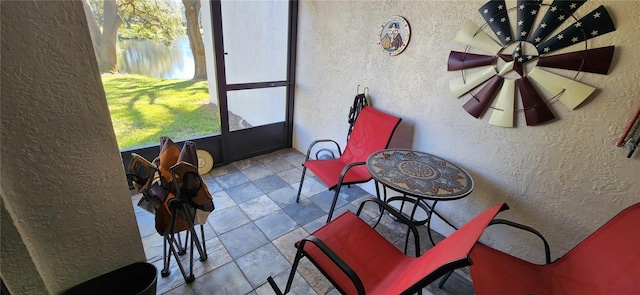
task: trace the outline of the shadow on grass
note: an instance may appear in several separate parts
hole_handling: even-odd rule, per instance
[[[220,117],[217,105],[210,102],[207,81],[192,81],[160,79],[134,75],[106,75],[102,78],[118,143],[121,149],[158,143],[161,136],[169,136],[176,140],[186,139],[220,133]]]

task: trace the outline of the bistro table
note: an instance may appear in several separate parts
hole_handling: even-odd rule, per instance
[[[384,187],[384,201],[388,203],[395,201],[403,201],[399,211],[403,212],[404,203],[409,202],[414,204],[409,218],[417,224],[426,224],[430,241],[434,245],[430,227],[431,218],[434,213],[452,227],[457,228],[435,211],[436,202],[463,198],[470,194],[474,186],[473,180],[467,172],[455,164],[436,156],[423,152],[407,149],[386,149],[374,153],[369,156],[366,162],[368,170],[375,181],[377,196],[381,199],[378,182]],[[414,216],[418,207],[424,209],[427,215],[424,221],[415,221]],[[387,199],[387,187],[404,195]],[[434,202],[430,205],[426,201]]]

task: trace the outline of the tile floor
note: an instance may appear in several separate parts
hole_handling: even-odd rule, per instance
[[[265,279],[272,275],[283,290],[295,253],[294,242],[308,235],[325,223],[333,192],[328,190],[308,172],[304,184],[300,203],[294,202],[301,174],[304,155],[293,149],[285,149],[216,168],[203,177],[214,198],[215,209],[209,216],[205,225],[205,235],[208,260],[201,262],[196,251],[194,255],[194,272],[196,279],[190,284],[186,284],[174,260],[171,264],[171,274],[164,278],[158,275],[157,294],[184,294],[188,295],[211,294],[248,294],[255,295],[275,294]],[[157,267],[159,272],[162,268],[163,239],[154,229],[154,216],[136,205],[141,195],[136,193],[132,198],[147,259]],[[291,294],[340,294],[308,260],[303,259],[298,268]],[[440,290],[435,282],[425,288],[423,294],[474,294],[473,287],[467,269],[458,269]],[[356,186],[342,188],[334,217],[347,210],[355,211],[363,199],[374,197]],[[404,235],[407,228],[385,216],[377,229],[400,249],[404,249]],[[421,245],[424,251],[429,244],[425,226],[420,226]],[[366,212],[366,217],[372,219],[376,213],[375,209]],[[188,254],[182,256],[181,261],[188,261]],[[434,237],[437,241],[443,238],[436,233]],[[189,263],[183,262],[186,268]]]

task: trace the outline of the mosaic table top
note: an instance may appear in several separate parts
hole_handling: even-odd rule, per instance
[[[435,200],[449,200],[462,198],[470,194],[474,186],[473,180],[467,172],[455,164],[433,155],[418,151],[406,149],[386,149],[374,153],[367,159],[367,167],[373,178],[384,185],[397,191],[411,196]]]

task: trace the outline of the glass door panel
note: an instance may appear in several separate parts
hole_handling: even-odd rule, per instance
[[[241,1],[233,0],[212,1],[212,7],[216,40],[216,53],[219,97],[221,108],[222,128],[221,141],[224,158],[228,161],[238,160],[283,148],[291,145],[292,93],[294,82],[293,65],[295,65],[295,42],[297,11],[297,1],[269,0]]]
[[[272,81],[283,81],[287,79],[289,8],[289,2],[280,0],[246,1],[230,0],[232,1],[221,1],[222,25],[224,40],[226,76],[226,84],[239,84]]]
[[[231,91],[227,92],[229,116],[229,126],[231,131],[260,126],[285,121],[286,117],[286,103],[287,91],[286,87],[275,87],[271,88],[264,88],[243,90]]]
[[[173,108],[169,114],[152,116],[147,112],[136,111],[146,116],[164,120],[157,125],[168,126],[176,125],[179,132],[189,129],[174,123],[181,120],[191,122],[190,126],[199,127],[199,133],[178,134],[162,130],[147,136],[151,141],[147,143],[130,145],[142,147],[122,150],[123,165],[129,164],[131,151],[152,160],[158,154],[158,139],[160,135],[169,135],[176,141],[190,140],[195,141],[199,149],[207,150],[214,156],[216,165],[221,165],[291,146],[293,111],[293,86],[295,82],[295,67],[298,0],[202,0],[200,21],[203,34],[207,74],[206,79],[200,78],[189,80],[190,76],[170,77],[162,76],[157,79],[183,79],[179,81],[165,81],[161,88],[171,92],[177,87],[188,89],[189,95],[169,95],[172,102],[183,98],[192,104],[184,108],[190,117],[185,118]],[[162,97],[156,95],[149,101],[158,103]],[[198,67],[185,65],[181,70],[193,70]],[[206,123],[192,122],[190,118],[204,119]],[[148,100],[140,99],[134,107]],[[183,44],[182,50],[191,49]],[[126,130],[133,130],[127,124]],[[176,84],[168,87],[169,82]],[[189,42],[185,38],[180,42]],[[197,99],[191,98],[197,94]]]

